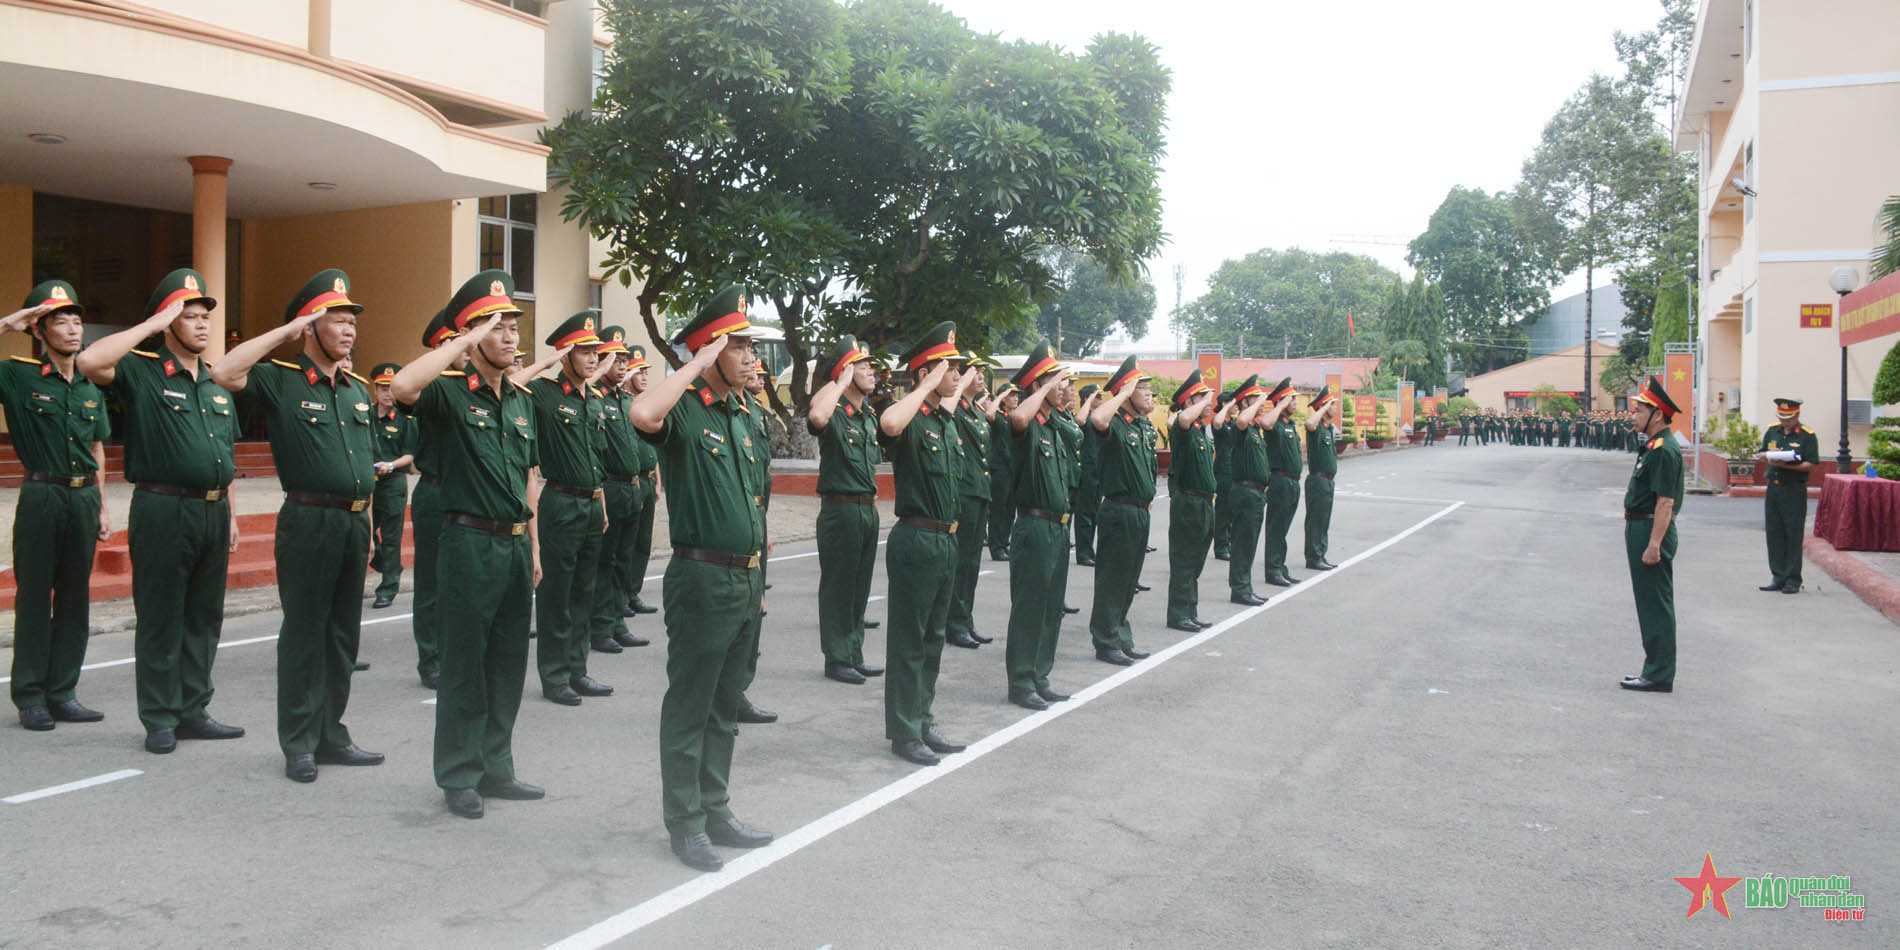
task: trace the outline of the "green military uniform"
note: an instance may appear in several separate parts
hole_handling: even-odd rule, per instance
[[[417,673],[426,687],[435,689],[439,675],[438,559],[443,523],[441,492],[441,431],[410,415],[415,437],[414,467],[420,476],[409,502],[411,524],[414,534],[414,588],[412,594],[412,633],[418,652]],[[425,348],[434,349],[459,334],[447,321],[448,315],[446,308],[435,315],[423,330],[422,343]]]
[[[28,475],[21,486],[15,514],[12,557],[16,594],[13,655],[10,684],[12,701],[20,711],[72,703],[88,643],[89,586],[101,514],[100,473],[92,449],[111,435],[101,390],[74,368],[70,380],[51,362],[15,357],[0,364],[0,399],[15,452]],[[72,286],[62,281],[48,281],[31,289],[22,307],[55,306],[41,321],[66,311],[81,311]],[[96,715],[89,712],[75,721],[89,721]]]
[[[636,437],[630,421],[632,395],[623,388],[612,388],[602,394],[598,439],[604,482],[607,521],[601,544],[591,615],[591,640],[598,645],[610,639],[622,646],[645,646],[649,641],[632,635],[625,626],[622,609],[638,595],[650,555],[657,488],[657,454],[651,445]],[[618,353],[628,353],[628,376],[649,366],[643,348],[626,346],[623,327],[602,327],[601,359],[617,358]]]
[[[378,604],[392,600],[399,591],[402,568],[401,552],[409,491],[407,476],[413,466],[405,466],[377,476],[372,507],[374,547],[370,568],[379,574],[380,580],[375,593]],[[374,462],[391,463],[407,455],[413,460],[416,450],[416,424],[408,414],[393,406],[386,412],[378,406],[373,411]],[[373,367],[370,379],[373,386],[387,385],[401,367],[393,363],[383,363]]]
[[[1216,485],[1216,496],[1213,509],[1213,528],[1212,547],[1216,559],[1228,561],[1231,557],[1233,512],[1236,496],[1232,482],[1233,458],[1235,450],[1234,439],[1237,429],[1227,424],[1212,427],[1212,440],[1215,456],[1214,460]],[[1222,392],[1210,412],[1215,412],[1231,403],[1236,390]]]
[[[1677,547],[1677,526],[1683,498],[1683,463],[1680,447],[1667,427],[1647,443],[1639,453],[1622,503],[1625,510],[1625,546],[1645,655],[1640,679],[1662,687],[1671,687],[1676,673],[1676,627],[1673,600],[1673,562]],[[1674,505],[1670,523],[1661,542],[1659,563],[1652,566],[1641,561],[1653,531],[1653,518],[1659,499],[1670,498]],[[1672,415],[1677,410],[1658,378],[1651,376],[1645,390],[1633,399]]]
[[[842,395],[823,429],[812,428],[821,448],[817,488],[822,500],[816,523],[820,577],[818,587],[818,621],[821,651],[827,672],[850,681],[862,681],[862,676],[844,672],[865,666],[863,648],[865,615],[877,556],[879,525],[876,472],[880,457],[877,416],[866,403]],[[843,379],[848,394],[857,392],[851,378],[857,363],[871,356],[848,335],[836,343],[818,370],[830,380]]]
[[[760,448],[746,446],[754,431],[745,402],[743,380],[726,380],[730,390],[722,397],[703,381],[694,384],[668,412],[659,431],[640,435],[657,448],[669,513],[669,535],[675,551],[663,578],[664,616],[668,636],[667,689],[661,705],[659,738],[664,820],[675,839],[704,832],[709,821],[731,821],[728,787],[738,715],[751,674],[752,632],[762,605],[763,581],[760,565],[766,530]],[[714,297],[674,339],[697,351],[721,333],[749,333],[742,287],[731,287]]]
[[[419,392],[413,407],[424,432],[435,432],[442,513],[437,574],[440,677],[434,743],[434,773],[437,786],[449,791],[504,784],[515,780],[512,733],[522,697],[533,590],[533,543],[529,536],[528,472],[540,464],[533,399],[527,389],[501,378],[499,394],[472,366],[469,372],[446,371]],[[448,325],[459,333],[480,317],[507,319],[520,312],[511,301],[513,282],[504,272],[489,269],[464,282],[447,307]]]
[[[1170,426],[1171,463],[1169,473],[1169,574],[1167,623],[1172,627],[1200,626],[1198,615],[1198,584],[1214,533],[1217,484],[1213,424],[1218,400],[1210,399],[1193,425],[1182,426],[1177,418]],[[1197,395],[1212,391],[1196,368],[1173,397],[1172,410],[1177,414],[1186,408]]]
[[[228,490],[235,473],[234,446],[239,429],[231,396],[210,378],[210,366],[201,360],[195,373],[162,345],[158,351],[135,350],[118,363],[112,388],[125,412],[127,478],[138,485],[129,510],[128,535],[137,619],[135,667],[140,718],[149,733],[195,725],[209,719],[206,707],[214,692],[211,678],[222,621],[232,521]],[[148,302],[148,313],[158,313],[177,301],[216,304],[202,293],[203,278],[191,269],[179,269],[163,279]]]
[[[1289,408],[1266,432],[1265,441],[1270,471],[1266,495],[1264,565],[1267,580],[1271,584],[1276,577],[1285,584],[1293,583],[1286,562],[1288,547],[1287,537],[1299,507],[1301,466],[1300,433]],[[1294,391],[1289,378],[1283,380],[1267,397],[1269,408],[1281,398]]]
[[[537,512],[542,578],[536,589],[536,664],[544,695],[563,704],[578,704],[581,695],[604,695],[609,691],[592,682],[587,667],[605,513],[601,459],[597,443],[601,435],[602,398],[590,383],[566,377],[532,379],[528,387],[533,399],[543,490]],[[544,339],[551,348],[599,346],[594,310],[573,314]]]
[[[991,428],[992,420],[966,396],[956,411],[958,430],[963,443],[963,465],[959,474],[960,505],[956,580],[947,625],[947,641],[970,649],[980,646],[974,619],[974,600],[981,568],[981,556],[991,503],[994,461],[992,457]]]
[[[1099,443],[1094,439],[1080,439],[1079,446],[1077,477],[1073,505],[1074,556],[1078,565],[1093,566],[1096,560],[1095,549],[1096,522],[1102,498],[1099,480]],[[1077,411],[1099,388],[1091,383],[1077,392]],[[1083,419],[1077,426],[1078,432],[1088,424]]]
[[[746,417],[751,426],[751,437],[741,442],[741,448],[746,451],[748,459],[758,468],[758,476],[761,486],[761,509],[767,523],[767,549],[770,545],[769,515],[773,492],[769,430],[767,422],[768,404],[748,388],[742,397],[747,410]],[[766,612],[761,603],[761,610],[754,618],[749,636],[752,644],[747,674],[747,685],[756,677],[757,666],[762,653],[763,620]],[[777,720],[777,714],[758,709],[748,697],[742,694],[739,722],[768,724]],[[762,588],[769,588],[769,557],[762,557],[759,567]],[[759,372],[769,379],[776,378],[762,358],[759,362]]]
[[[1248,377],[1235,392],[1233,414],[1225,426],[1233,459],[1231,473],[1231,493],[1234,497],[1231,510],[1232,538],[1229,561],[1228,578],[1231,598],[1238,601],[1256,598],[1250,571],[1259,551],[1259,536],[1264,525],[1265,495],[1269,475],[1268,460],[1262,428],[1257,422],[1243,427],[1238,420],[1247,399],[1266,399],[1266,390],[1259,386],[1257,377]]]
[[[1063,610],[1068,568],[1071,491],[1079,464],[1074,442],[1066,435],[1054,409],[1044,405],[1019,433],[1011,426],[1012,476],[1010,497],[1019,514],[1012,528],[1010,571],[1011,603],[1006,650],[1006,668],[1011,698],[1028,705],[1046,705],[1042,696],[1031,702],[1029,695],[1050,691],[1048,674],[1052,669]],[[1048,374],[1064,372],[1047,343],[1037,344],[1012,382],[1028,397]]]
[[[1807,493],[1810,471],[1769,466],[1766,471],[1764,516],[1769,565],[1772,573],[1771,585],[1787,593],[1798,592],[1802,584],[1802,551],[1808,502]],[[1768,428],[1763,435],[1760,452],[1791,450],[1797,452],[1797,462],[1815,463],[1820,461],[1817,434],[1811,429],[1797,423],[1792,432],[1779,425]],[[1783,421],[1797,420],[1801,401],[1779,397],[1776,401],[1778,413]]]
[[[1338,469],[1337,448],[1339,429],[1329,420],[1306,432],[1306,457],[1308,474],[1305,483],[1304,554],[1307,567],[1313,569],[1331,569],[1327,559],[1331,513],[1334,499],[1335,481]],[[1308,407],[1311,412],[1326,412],[1335,398],[1329,388],[1317,395]]]
[[[1088,441],[1096,445],[1098,486],[1101,499],[1099,518],[1101,533],[1089,630],[1098,656],[1118,663],[1114,650],[1131,659],[1136,656],[1129,613],[1145,559],[1158,466],[1155,430],[1149,418],[1124,404],[1103,429],[1089,421]],[[1107,385],[1113,395],[1152,377],[1140,371],[1136,358],[1128,357]]]
[[[1010,493],[1013,483],[1012,446],[1012,430],[1002,404],[1007,394],[1015,388],[1013,383],[1006,383],[998,389],[997,403],[998,411],[989,426],[990,438],[991,484],[988,528],[986,534],[992,560],[1008,560],[1010,556],[1009,545],[1015,519],[1016,509]]]

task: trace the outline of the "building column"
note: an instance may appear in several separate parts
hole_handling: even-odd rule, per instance
[[[312,55],[323,58],[331,58],[332,17],[332,0],[308,0],[308,23],[307,48]]]
[[[187,159],[193,171],[193,267],[206,279],[205,293],[219,301],[219,307],[211,312],[211,334],[205,357],[215,360],[224,354],[226,315],[231,303],[226,296],[227,252],[226,244],[228,171],[233,163],[232,159],[214,156],[192,156]]]

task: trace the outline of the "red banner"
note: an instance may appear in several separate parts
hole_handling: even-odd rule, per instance
[[[1363,432],[1370,432],[1376,424],[1377,401],[1375,396],[1369,395],[1353,395],[1352,399],[1356,426]]]
[[[1663,376],[1665,390],[1671,399],[1680,409],[1672,422],[1672,427],[1682,439],[1687,440],[1692,435],[1695,358],[1694,353],[1669,353],[1665,355]]]
[[[1399,388],[1398,395],[1398,410],[1400,431],[1413,427],[1415,421],[1414,417],[1416,392],[1414,384],[1406,383]]]
[[[1838,325],[1840,344],[1844,346],[1900,332],[1900,272],[1896,272],[1841,299]]]
[[[1420,397],[1420,402],[1425,415],[1429,417],[1436,414],[1438,409],[1438,399],[1434,396]]]
[[[1214,391],[1218,394],[1224,385],[1221,378],[1222,358],[1221,354],[1200,354],[1197,359],[1198,367],[1202,374],[1202,380]]]

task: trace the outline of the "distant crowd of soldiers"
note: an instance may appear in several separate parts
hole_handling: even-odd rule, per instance
[[[1596,448],[1601,450],[1637,452],[1643,442],[1641,434],[1631,422],[1628,414],[1605,410],[1569,412],[1548,412],[1529,409],[1497,410],[1465,410],[1459,414],[1458,445],[1488,445],[1494,443],[1525,446]]]

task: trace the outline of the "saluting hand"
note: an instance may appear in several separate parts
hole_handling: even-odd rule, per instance
[[[55,305],[49,304],[43,304],[21,309],[0,320],[0,329],[11,331],[17,331],[25,329],[40,318],[55,309]]]
[[[946,360],[940,360],[935,363],[927,374],[921,388],[927,390],[933,390],[942,382],[943,378],[950,368],[951,364]]]
[[[327,309],[294,318],[285,325],[285,332],[288,339],[302,339],[306,334],[313,323],[327,312]]]
[[[144,328],[155,332],[162,330],[167,327],[182,313],[184,302],[182,299],[173,302],[157,313],[147,318],[144,322]]]
[[[729,334],[719,336],[695,352],[689,363],[699,370],[703,370],[712,365],[727,346],[731,338]]]

